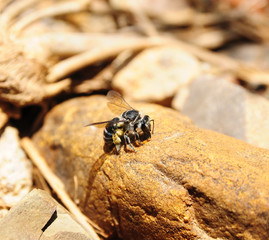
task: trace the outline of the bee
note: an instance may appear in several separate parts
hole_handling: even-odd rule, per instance
[[[118,92],[112,90],[107,93],[108,106],[111,111],[119,116],[112,119],[108,121],[98,122],[86,125],[86,126],[90,126],[105,127],[104,132],[104,136],[105,146],[112,146],[116,148],[118,154],[122,145],[128,145],[135,153],[136,151],[133,146],[133,143],[137,143],[142,146],[141,140],[145,140],[151,138],[151,135],[154,131],[154,120],[147,115],[143,116],[141,112],[131,107]],[[151,128],[151,122],[153,123]]]

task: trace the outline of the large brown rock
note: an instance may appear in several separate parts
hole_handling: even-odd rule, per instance
[[[120,155],[113,155],[105,154],[103,150],[103,129],[83,126],[89,123],[112,118],[112,114],[107,110],[105,97],[100,96],[75,98],[56,107],[47,115],[43,127],[33,138],[36,144],[52,168],[64,182],[70,195],[80,200],[80,207],[101,227],[111,236],[115,233],[123,239],[210,239],[214,238],[229,239],[267,239],[269,235],[268,223],[269,219],[269,151],[255,147],[236,139],[211,131],[201,129],[192,124],[190,120],[177,112],[170,109],[150,104],[134,104],[138,109],[155,119],[155,132],[151,140],[136,148],[137,152],[125,151],[122,147]]]

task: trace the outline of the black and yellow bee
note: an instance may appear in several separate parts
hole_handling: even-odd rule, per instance
[[[122,145],[127,145],[134,151],[136,151],[131,143],[137,143],[141,146],[141,139],[145,140],[151,138],[151,134],[154,130],[154,120],[147,115],[142,116],[142,113],[132,108],[117,91],[110,90],[107,95],[108,102],[108,106],[112,112],[120,116],[108,121],[98,122],[87,125],[88,126],[92,126],[105,127],[104,132],[104,137],[105,145],[110,146],[115,146],[117,152],[118,154]],[[151,128],[151,121],[153,124],[153,128]]]

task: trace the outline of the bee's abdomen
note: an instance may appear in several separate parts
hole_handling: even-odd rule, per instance
[[[110,144],[113,143],[113,133],[109,131],[112,129],[107,127],[104,129],[104,136],[103,137],[106,144]]]

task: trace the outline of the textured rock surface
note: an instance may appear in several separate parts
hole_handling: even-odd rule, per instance
[[[144,113],[149,114],[155,121],[155,133],[150,141],[137,148],[137,153],[126,151],[122,148],[119,156],[103,154],[103,129],[83,126],[92,122],[110,119],[112,116],[107,109],[105,97],[100,96],[93,96],[70,100],[54,108],[47,116],[43,127],[33,138],[40,150],[56,173],[64,182],[69,193],[80,200],[80,207],[101,227],[110,235],[116,234],[124,239],[210,239],[214,238],[233,239],[267,239],[269,235],[268,221],[269,181],[269,150],[258,148],[233,138],[194,126],[189,119],[175,111],[155,105],[145,104],[132,104]],[[77,184],[73,183],[76,177]]]
[[[239,139],[260,147],[269,148],[269,101],[262,97],[250,93],[243,88],[224,79],[206,76],[195,79],[190,86],[188,95],[182,104],[180,95],[175,98],[173,105],[175,108],[181,110],[182,113],[190,117],[198,126],[217,131]]]
[[[0,233],[1,239],[10,240],[16,239],[25,240],[33,239],[48,240],[61,239],[74,240],[90,240],[83,228],[72,218],[66,210],[44,191],[35,189],[28,194],[15,206],[10,210],[7,216],[0,221]]]
[[[115,77],[113,84],[116,88],[120,89],[124,94],[126,96],[133,100],[156,101],[161,101],[171,97],[174,95],[178,88],[187,84],[196,76],[197,76],[200,70],[200,65],[197,59],[180,48],[175,46],[169,47],[157,47],[146,50],[141,53],[129,64],[118,73]]]
[[[3,134],[1,135],[0,142],[0,201],[4,204],[9,207],[13,206],[20,201],[23,196],[29,192],[32,186],[32,165],[30,161],[26,156],[23,150],[21,149],[19,141],[19,134],[18,130],[12,127],[8,126],[4,130]]]

